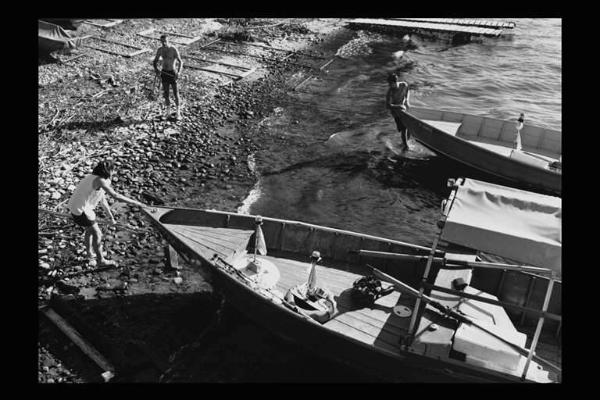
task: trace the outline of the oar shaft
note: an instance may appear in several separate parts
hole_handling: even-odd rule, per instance
[[[526,272],[549,275],[554,272],[550,269],[523,265],[515,265],[511,264],[476,261],[469,261],[454,259],[449,260],[439,257],[435,257],[431,260],[436,264],[449,262],[454,266],[464,266],[472,268],[499,269]],[[411,261],[416,261],[427,260],[428,256],[406,254],[366,250],[358,250],[359,255],[388,259],[393,259]]]
[[[42,212],[52,215],[53,215],[70,219],[71,217],[69,214],[57,212],[49,210],[46,210],[42,208],[39,208],[39,211]],[[116,223],[115,225],[127,230],[129,230],[136,233],[139,233],[140,229],[136,229],[120,223]],[[96,219],[97,222],[108,223],[106,224],[110,223],[107,220],[103,219]]]
[[[419,261],[428,260],[429,256],[420,255],[416,255],[396,253],[367,250],[358,250],[359,255],[368,256],[386,259],[395,259],[409,261]],[[439,263],[443,262],[443,259],[439,257],[434,257],[433,260],[434,262]]]
[[[401,291],[411,295],[415,297],[423,297],[427,301],[433,301],[425,295],[420,295],[419,291],[404,283],[379,270],[371,265],[367,264],[368,267],[373,271],[374,275],[380,278],[393,284]]]
[[[440,311],[460,321],[474,326],[493,336],[502,342],[507,344],[524,356],[530,356],[530,351],[515,344],[505,339],[477,323],[471,319],[441,304],[411,287],[387,274],[369,265],[368,266],[376,276],[393,284],[401,291],[422,299]],[[556,370],[561,371],[560,367],[534,354],[533,354],[532,358],[537,362],[547,365]]]

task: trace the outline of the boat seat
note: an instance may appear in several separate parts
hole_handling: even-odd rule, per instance
[[[548,168],[549,162],[540,158],[521,151],[513,150],[511,153],[510,158],[535,166],[539,168]]]
[[[458,326],[456,322],[439,314],[432,306],[427,305],[421,318],[411,347],[415,351],[421,354],[440,357],[448,357],[452,346],[454,333]],[[472,268],[465,267],[464,269],[440,269],[433,284],[445,288],[453,289],[452,285],[453,279],[462,278],[468,285],[472,277]],[[444,305],[454,308],[461,303],[461,297],[439,291],[434,290],[428,295],[433,299]],[[467,261],[476,261],[476,255],[452,255],[448,254],[447,259],[458,258]]]
[[[461,323],[454,336],[453,350],[458,351],[465,354],[466,362],[475,365],[518,376],[522,375],[526,358],[504,343],[474,327]],[[525,347],[527,336],[516,329],[503,307],[469,299],[460,304],[458,308],[462,313],[503,337],[520,346]],[[549,382],[548,374],[537,362],[532,361],[527,374],[527,378],[540,382]],[[496,300],[498,300],[496,296],[468,286],[464,292]]]
[[[421,120],[424,122],[450,135],[455,136],[459,129],[462,124],[463,123],[458,123],[445,121],[431,120]]]

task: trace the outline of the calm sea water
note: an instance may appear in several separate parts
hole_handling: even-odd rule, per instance
[[[271,140],[267,149],[255,155],[256,167],[262,178],[241,212],[297,220],[391,238],[429,246],[435,236],[440,203],[447,194],[446,178],[461,176],[481,178],[477,173],[435,155],[413,141],[410,152],[398,151],[399,140],[393,121],[384,107],[387,73],[398,71],[412,88],[411,105],[451,110],[504,119],[517,118],[522,111],[529,123],[561,130],[561,106],[562,60],[560,19],[516,19],[512,37],[486,40],[457,46],[439,41],[412,36],[419,48],[409,51],[400,59],[393,56],[401,47],[400,37],[359,31],[350,33],[337,52],[339,56],[330,66],[278,109],[275,116],[264,122],[264,128]]]
[[[259,182],[239,211],[266,216],[303,221],[430,246],[436,233],[441,201],[447,196],[446,180],[451,177],[464,176],[480,178],[476,172],[439,157],[412,141],[410,151],[401,153],[395,125],[384,105],[387,88],[386,77],[389,72],[399,71],[412,87],[412,104],[502,118],[515,118],[523,111],[530,123],[561,129],[561,20],[516,20],[513,39],[492,40],[452,47],[447,44],[415,37],[421,46],[399,60],[392,55],[400,49],[400,37],[360,32],[348,32],[331,51],[340,55],[328,69],[275,109],[274,115],[263,121],[263,151],[255,154],[252,162],[260,176]],[[282,342],[263,329],[253,325],[241,314],[234,314],[233,322],[216,341],[189,359],[194,361],[185,367],[185,381],[207,381],[363,382],[366,377]]]

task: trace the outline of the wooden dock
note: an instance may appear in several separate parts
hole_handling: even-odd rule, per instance
[[[503,35],[506,28],[512,29],[514,23],[489,21],[473,20],[457,20],[433,18],[429,19],[374,19],[360,18],[349,21],[349,26],[362,29],[380,29],[410,33],[412,32],[442,34],[469,36],[499,37]]]
[[[471,19],[467,19],[461,18],[462,19],[444,18],[389,18],[392,20],[423,22],[446,24],[462,25],[483,27],[487,27],[497,29],[511,29],[516,26],[516,22],[504,21],[491,21]]]

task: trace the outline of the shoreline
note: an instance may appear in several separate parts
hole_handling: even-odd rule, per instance
[[[62,212],[75,185],[102,158],[111,157],[118,168],[112,184],[116,191],[151,205],[153,199],[170,205],[231,211],[248,209],[260,194],[260,178],[250,164],[254,153],[261,148],[261,121],[270,116],[290,89],[288,78],[303,69],[297,65],[300,57],[289,57],[285,62],[239,56],[264,72],[228,85],[204,72],[184,68],[181,80],[183,104],[181,121],[176,123],[157,119],[161,98],[149,100],[148,57],[127,58],[96,52],[93,57],[83,55],[76,62],[40,64],[38,68],[39,118],[38,208]],[[202,332],[216,308],[213,304],[196,306],[200,295],[213,293],[212,286],[181,260],[182,270],[170,269],[166,241],[150,229],[140,212],[128,205],[111,206],[118,222],[134,228],[137,233],[101,224],[105,252],[119,264],[118,268],[99,271],[85,264],[81,230],[67,219],[40,213],[38,217],[38,301],[41,308],[57,299],[70,305],[75,326],[81,330],[91,327],[103,338],[92,340],[96,346],[105,347],[116,366],[125,370],[131,365],[131,356],[124,351],[133,339],[149,349],[150,357],[165,362]],[[93,381],[99,376],[83,355],[40,314],[38,382],[64,382]],[[269,41],[271,46],[311,54],[302,61],[323,59],[328,42],[344,24],[341,19],[281,19],[282,24],[271,28],[274,39]],[[204,39],[187,47],[183,55],[202,43],[214,39],[215,20],[128,20],[106,31],[88,26],[80,29],[84,33],[95,30],[108,37],[117,33],[137,44],[150,45],[134,33],[158,23],[167,29],[176,24],[203,32]],[[190,316],[177,318],[185,320],[200,312],[209,316],[188,326],[183,321],[173,322],[172,314],[178,315],[177,307],[189,309]],[[158,381],[160,373],[132,372],[127,381]],[[163,315],[162,319],[140,320],[130,325],[131,315]],[[260,52],[255,46],[247,46],[249,54]],[[168,302],[156,300],[166,296],[174,298]]]

